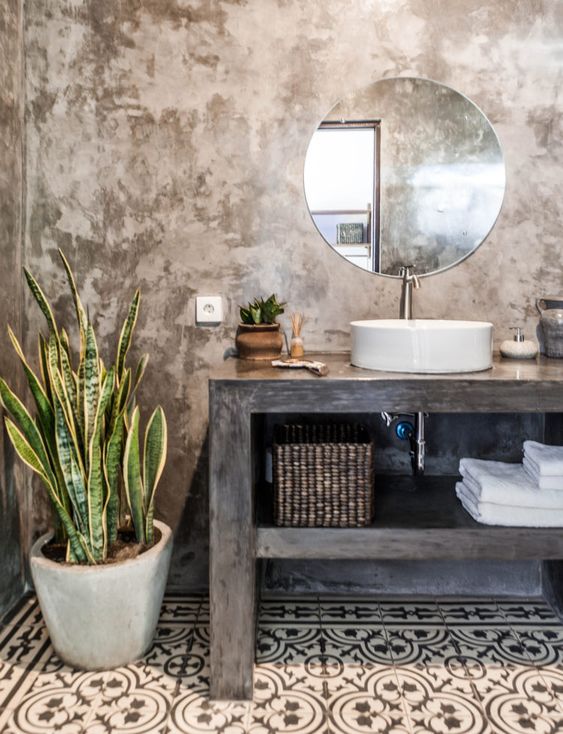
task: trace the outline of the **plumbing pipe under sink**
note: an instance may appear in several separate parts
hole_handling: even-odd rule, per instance
[[[401,416],[391,414],[387,412],[381,412],[381,417],[388,429],[394,421],[398,421],[395,426],[395,434],[401,440],[408,440],[410,444],[410,452],[412,471],[413,475],[420,476],[424,474],[425,468],[425,420],[426,416],[424,412],[417,412],[410,414],[404,414],[414,419],[414,424],[408,420],[399,420]]]

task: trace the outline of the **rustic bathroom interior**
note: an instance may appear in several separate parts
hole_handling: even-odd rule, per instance
[[[265,734],[563,732],[563,453],[563,382],[562,206],[561,202],[563,5],[556,0],[514,3],[507,0],[333,0],[305,3],[294,0],[4,0],[0,8],[0,373],[3,428],[0,443],[0,729],[10,734],[227,732]],[[62,486],[81,538],[54,565],[81,574],[64,601],[68,622],[51,621],[47,597],[57,597],[62,583],[49,575],[44,595],[32,566],[37,540],[57,524],[45,483],[17,456],[22,414],[11,394],[19,396],[33,417],[34,457],[43,447],[53,486]],[[152,545],[150,488],[154,486],[155,545],[167,545],[142,603],[141,576],[105,590],[90,573],[122,566],[100,562],[111,541],[112,446],[123,528]],[[89,488],[99,442],[100,536],[92,528],[94,496],[83,505],[64,469],[59,419],[76,444],[75,467]],[[143,627],[137,653],[121,653],[119,623],[130,613]],[[94,363],[99,420],[84,407],[80,383]],[[39,377],[54,423],[37,411],[26,363]],[[86,644],[86,664],[69,636],[72,625]],[[88,361],[94,333],[104,366]],[[33,283],[38,283],[52,309],[54,327]],[[156,555],[145,547],[131,566]],[[93,620],[106,620],[97,639]],[[307,364],[288,366],[289,353]]]

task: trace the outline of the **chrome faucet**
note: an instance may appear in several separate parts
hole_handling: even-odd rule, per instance
[[[414,265],[405,265],[400,267],[398,276],[402,278],[402,284],[399,319],[413,319],[413,288],[420,288],[420,281],[414,273]]]

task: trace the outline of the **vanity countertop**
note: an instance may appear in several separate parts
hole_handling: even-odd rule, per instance
[[[349,352],[307,354],[307,358],[324,362],[329,367],[329,374],[321,379],[304,369],[273,368],[268,362],[255,362],[232,358],[211,369],[210,379],[220,381],[318,381],[351,380],[377,382],[385,381],[430,383],[459,382],[497,383],[502,382],[563,383],[563,359],[559,360],[540,356],[532,360],[517,360],[501,358],[499,354],[495,354],[492,368],[481,372],[438,374],[434,373],[405,373],[368,370],[351,365]]]

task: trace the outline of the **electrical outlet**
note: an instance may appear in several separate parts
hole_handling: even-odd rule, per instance
[[[196,296],[196,325],[215,325],[220,324],[223,320],[223,306],[221,296]]]

